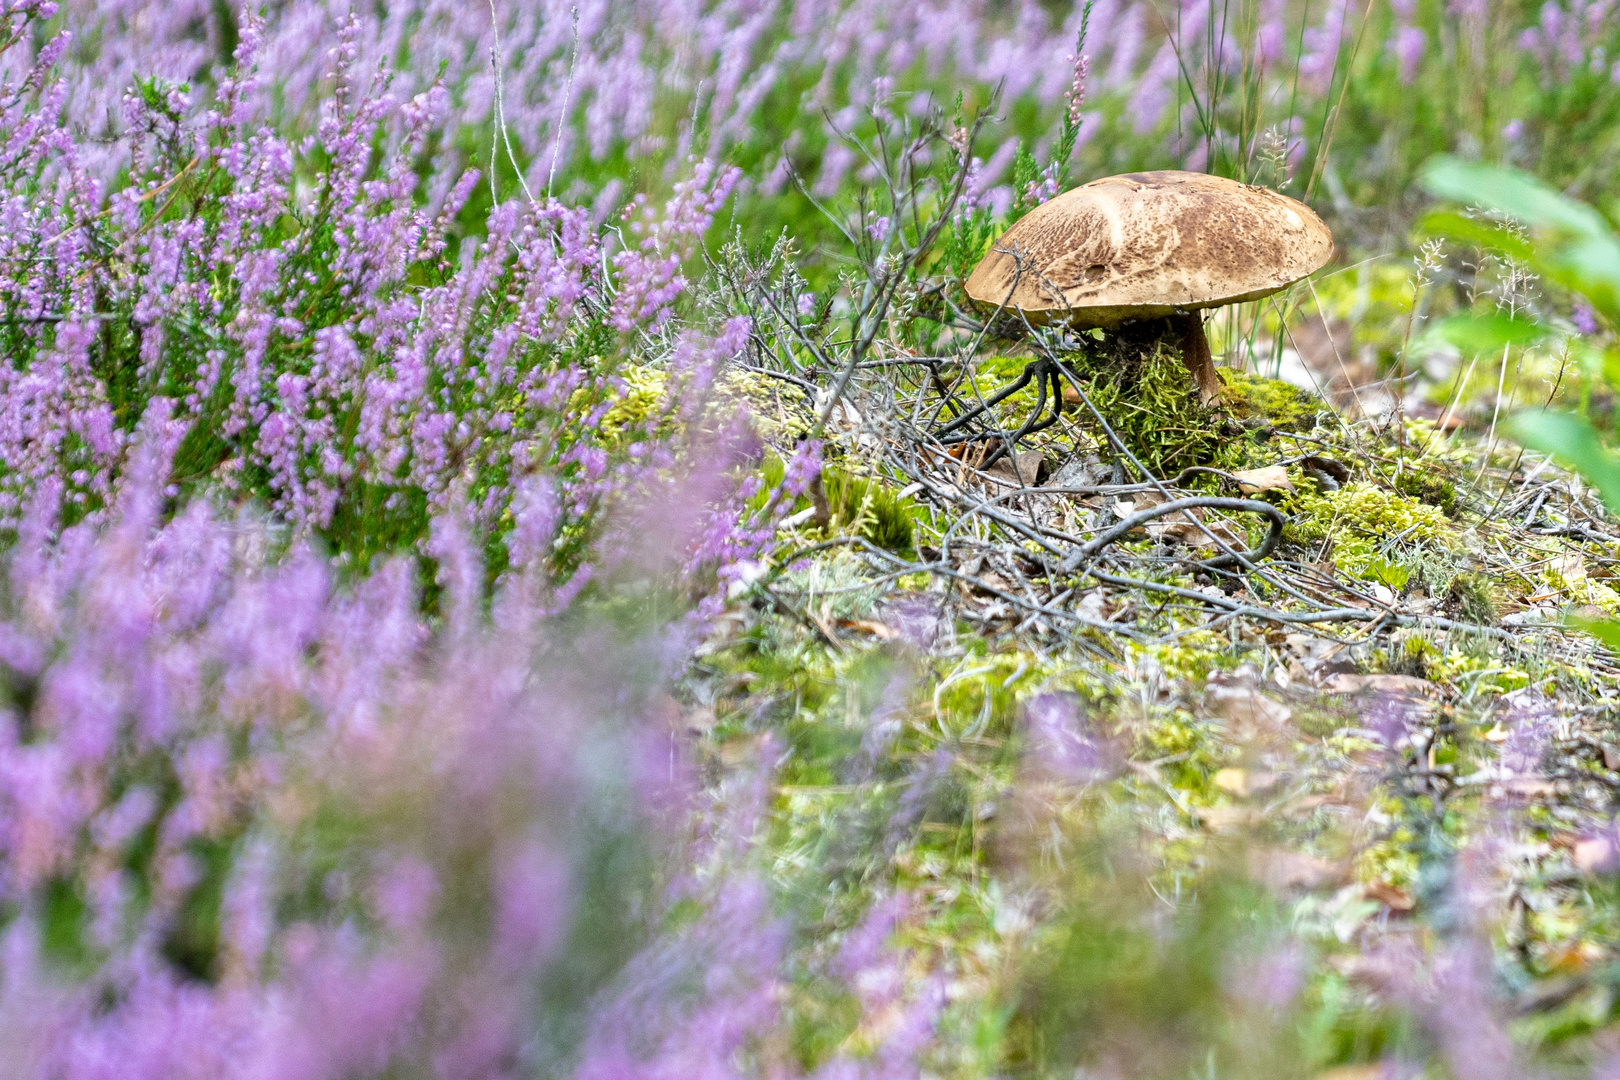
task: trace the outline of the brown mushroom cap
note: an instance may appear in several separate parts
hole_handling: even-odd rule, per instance
[[[1020,219],[993,246],[964,284],[969,297],[981,304],[1021,310],[1035,322],[1066,318],[1080,327],[1111,327],[1126,319],[1165,317],[1176,312],[1260,299],[1304,277],[1328,262],[1334,247],[1330,230],[1310,208],[1271,190],[1205,174],[1169,170],[1120,175],[1095,180],[1057,196]],[[1018,251],[1024,267],[1020,274],[1013,252]]]

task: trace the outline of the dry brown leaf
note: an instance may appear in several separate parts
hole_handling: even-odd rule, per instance
[[[899,636],[895,629],[879,622],[861,619],[839,619],[836,624],[841,628],[855,630],[866,633],[882,641],[893,640]]]
[[[1018,453],[1015,457],[1003,456],[984,471],[998,482],[1011,486],[1028,487],[1038,486],[1049,470],[1044,454],[1037,449]]]
[[[1213,536],[1230,549],[1242,550],[1246,545],[1234,529],[1225,521],[1206,523],[1203,508],[1195,507],[1188,510],[1181,510],[1147,522],[1142,526],[1152,538],[1173,540],[1197,549],[1218,547]],[[1156,492],[1144,492],[1136,494],[1132,500],[1122,499],[1115,502],[1115,514],[1122,519],[1166,502],[1166,497]]]
[[[1440,687],[1430,681],[1412,676],[1382,673],[1365,675],[1341,673],[1330,677],[1325,684],[1325,689],[1335,693],[1354,694],[1368,691],[1392,694],[1399,696],[1423,696],[1434,697],[1439,695]]]
[[[1272,490],[1294,490],[1284,465],[1272,465],[1254,469],[1234,471],[1231,475],[1238,481],[1242,493],[1249,494]]]
[[[1279,777],[1271,771],[1261,769],[1253,770],[1237,768],[1224,768],[1217,771],[1213,778],[1214,785],[1239,798],[1247,798],[1271,789],[1277,785]]]
[[[1368,899],[1381,903],[1393,911],[1400,912],[1412,911],[1417,901],[1407,891],[1381,881],[1376,881],[1363,886],[1363,893]]]

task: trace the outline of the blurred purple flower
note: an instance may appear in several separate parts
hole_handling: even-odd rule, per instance
[[[1063,781],[1084,786],[1103,781],[1117,772],[1120,763],[1116,749],[1088,729],[1078,698],[1068,693],[1044,693],[1030,700],[1025,711],[1029,734],[1031,763],[1040,771]]]

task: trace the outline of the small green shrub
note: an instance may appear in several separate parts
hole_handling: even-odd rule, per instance
[[[1496,621],[1498,613],[1491,581],[1484,575],[1472,572],[1463,572],[1454,577],[1445,598],[1452,603],[1459,617],[1470,622],[1489,625]]]

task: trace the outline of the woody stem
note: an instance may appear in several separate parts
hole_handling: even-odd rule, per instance
[[[1221,397],[1222,387],[1203,327],[1202,313],[1197,310],[1173,315],[1170,320],[1178,336],[1183,359],[1198,389],[1203,403],[1208,406]]]

